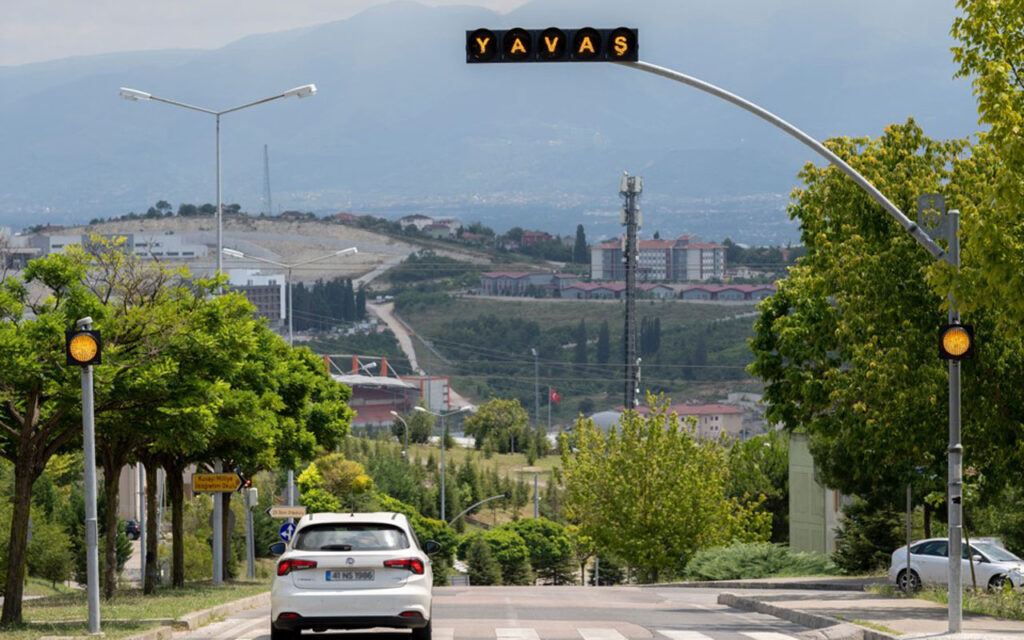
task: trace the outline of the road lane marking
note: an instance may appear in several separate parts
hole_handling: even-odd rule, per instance
[[[446,628],[440,627],[438,628],[434,628],[432,634],[434,640],[454,640],[454,628]]]
[[[776,632],[741,632],[741,635],[745,635],[753,640],[794,640],[794,636]]]
[[[500,640],[504,639],[517,640],[540,640],[536,630],[532,628],[495,628],[496,638]]]
[[[624,636],[616,629],[608,628],[578,628],[577,631],[584,640],[626,640]]]
[[[671,640],[711,640],[710,636],[704,634],[696,631],[669,629],[658,629],[655,631],[667,637]]]

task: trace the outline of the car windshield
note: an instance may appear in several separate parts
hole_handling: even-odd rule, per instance
[[[298,533],[293,548],[298,550],[317,551],[378,551],[403,549],[409,546],[408,538],[403,531],[395,527],[379,524],[337,523],[326,523],[303,527]]]
[[[974,548],[984,554],[989,560],[997,562],[1022,562],[1022,560],[1010,551],[992,544],[974,544]]]

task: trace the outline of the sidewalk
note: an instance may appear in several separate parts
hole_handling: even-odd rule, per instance
[[[841,591],[831,589],[827,591],[807,591],[800,593],[771,593],[746,591],[740,594],[722,593],[718,599],[719,603],[738,608],[762,612],[814,629],[825,630],[833,627],[834,633],[821,634],[816,637],[850,640],[888,640],[892,638],[946,638],[990,640],[1024,638],[1024,622],[1006,620],[968,612],[964,613],[963,635],[948,636],[948,611],[945,605],[923,600],[882,596],[855,590]],[[752,581],[743,581],[746,589],[766,589],[762,586],[752,585]],[[861,629],[850,628],[849,623],[857,624]],[[767,589],[791,588],[774,586]]]

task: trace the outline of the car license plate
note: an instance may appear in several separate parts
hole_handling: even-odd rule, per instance
[[[374,578],[374,570],[327,570],[326,575],[327,581],[372,581]]]

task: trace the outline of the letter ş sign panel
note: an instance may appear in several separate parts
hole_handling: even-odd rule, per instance
[[[552,27],[544,30],[530,30],[519,28],[503,30],[478,29],[466,32],[466,49],[467,63],[518,62],[616,61],[638,61],[638,30],[624,27],[612,29],[596,29],[588,27],[577,29],[562,29]]]

